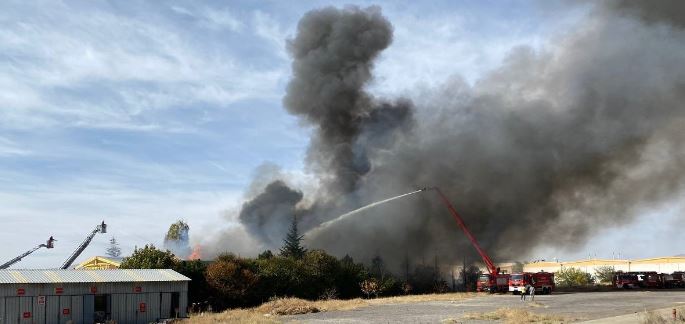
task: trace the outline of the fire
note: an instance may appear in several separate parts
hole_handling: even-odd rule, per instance
[[[188,256],[188,260],[197,260],[201,259],[201,246],[198,244],[196,244],[193,249],[191,254]]]

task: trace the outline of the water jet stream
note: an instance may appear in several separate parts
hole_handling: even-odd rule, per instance
[[[390,202],[394,200],[402,198],[428,190],[427,188],[423,188],[418,190],[396,196],[392,197],[382,200],[371,203],[364,206],[341,215],[331,220],[322,223],[316,227],[308,231],[304,236],[309,236],[314,235],[333,224],[360,212],[374,207],[383,204]]]

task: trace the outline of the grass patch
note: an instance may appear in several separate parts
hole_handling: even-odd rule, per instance
[[[237,323],[260,324],[268,324],[281,323],[276,319],[257,312],[252,309],[235,309],[219,313],[207,313],[203,315],[196,315],[189,318],[185,323],[199,324],[220,323]]]
[[[679,323],[685,323],[685,316],[682,314],[685,310],[684,308],[677,308],[677,315],[674,321],[672,317],[672,313],[669,312],[664,315],[659,314],[657,311],[649,311],[645,310],[644,312],[640,314],[640,323],[645,324],[656,324]]]
[[[193,315],[186,323],[193,324],[218,323],[252,323],[257,324],[280,323],[279,316],[305,314],[341,310],[349,310],[372,305],[406,303],[436,301],[453,301],[462,300],[479,296],[474,293],[448,293],[443,294],[412,295],[380,298],[374,299],[328,300],[311,301],[295,298],[277,298],[261,305],[255,308],[245,309],[232,309],[221,313],[198,315]]]
[[[536,302],[531,302],[527,303],[528,308],[529,307],[538,308],[548,308],[549,306]]]
[[[544,314],[539,314],[528,311],[524,309],[516,308],[502,308],[492,312],[480,313],[468,313],[463,317],[464,319],[475,320],[503,321],[508,324],[531,323],[546,323],[550,324],[557,323],[563,323],[568,321],[564,317],[556,315]]]
[[[371,304],[384,304],[407,303],[421,302],[440,301],[452,301],[463,300],[473,298],[479,296],[478,294],[474,293],[446,293],[444,294],[435,294],[415,295],[411,295],[388,297],[366,300],[364,300]]]
[[[337,310],[346,310],[364,307],[369,305],[366,301],[361,299],[343,300],[327,300],[311,301],[295,298],[278,298],[263,304],[255,309],[257,311],[264,314],[279,315],[297,315],[301,314],[314,313]]]

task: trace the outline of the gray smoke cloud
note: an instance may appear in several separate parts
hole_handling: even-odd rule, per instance
[[[662,23],[671,24],[677,27],[685,27],[685,2],[678,0],[662,0],[642,1],[620,0],[610,1],[606,4],[609,9],[623,14],[635,16],[649,23]]]
[[[543,244],[571,250],[582,245],[598,228],[631,222],[635,210],[666,200],[682,189],[685,172],[685,106],[685,37],[681,1],[650,2],[615,1],[601,4],[574,32],[552,40],[548,50],[537,51],[526,47],[513,48],[503,65],[471,85],[456,76],[440,88],[426,90],[414,100],[381,100],[366,92],[375,57],[392,42],[392,27],[377,7],[314,10],[306,14],[299,23],[296,37],[287,46],[293,57],[293,76],[284,99],[285,108],[315,130],[307,156],[307,169],[319,179],[320,190],[304,205],[302,194],[277,181],[267,186],[265,192],[246,204],[240,216],[252,233],[269,233],[263,241],[273,243],[281,240],[292,213],[302,214],[305,229],[363,204],[413,190],[417,186],[439,186],[454,203],[478,239],[496,260],[504,261],[527,255],[532,248]],[[471,247],[436,196],[426,192],[340,222],[307,242],[312,247],[366,259],[378,254],[397,266],[407,254],[415,259],[439,255],[445,263],[466,254],[476,258]]]
[[[246,227],[251,234],[255,236],[267,245],[272,247],[280,244],[284,229],[291,223],[293,215],[295,215],[295,207],[302,199],[303,195],[302,193],[287,186],[283,181],[278,180],[269,184],[265,187],[263,192],[244,204],[238,218]]]

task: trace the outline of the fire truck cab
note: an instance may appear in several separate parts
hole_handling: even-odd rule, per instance
[[[523,272],[525,273],[515,273],[510,276],[509,283],[509,291],[515,294],[519,294],[524,290],[526,285],[530,285],[534,287],[536,292],[543,294],[551,294],[555,287],[554,280],[554,273],[543,272],[531,273]]]
[[[655,272],[632,272],[637,276],[638,282],[639,287],[644,288],[663,288],[663,280],[662,275]]]
[[[664,283],[665,288],[684,288],[685,286],[685,277],[683,272],[675,272],[669,275],[663,275]]]
[[[477,291],[482,292],[488,292],[492,293],[501,292],[505,292],[508,290],[509,280],[510,274],[500,274],[481,274],[478,279],[477,286]]]
[[[614,287],[627,289],[638,288],[640,287],[638,277],[635,273],[626,273],[618,272],[614,274],[612,281]]]

